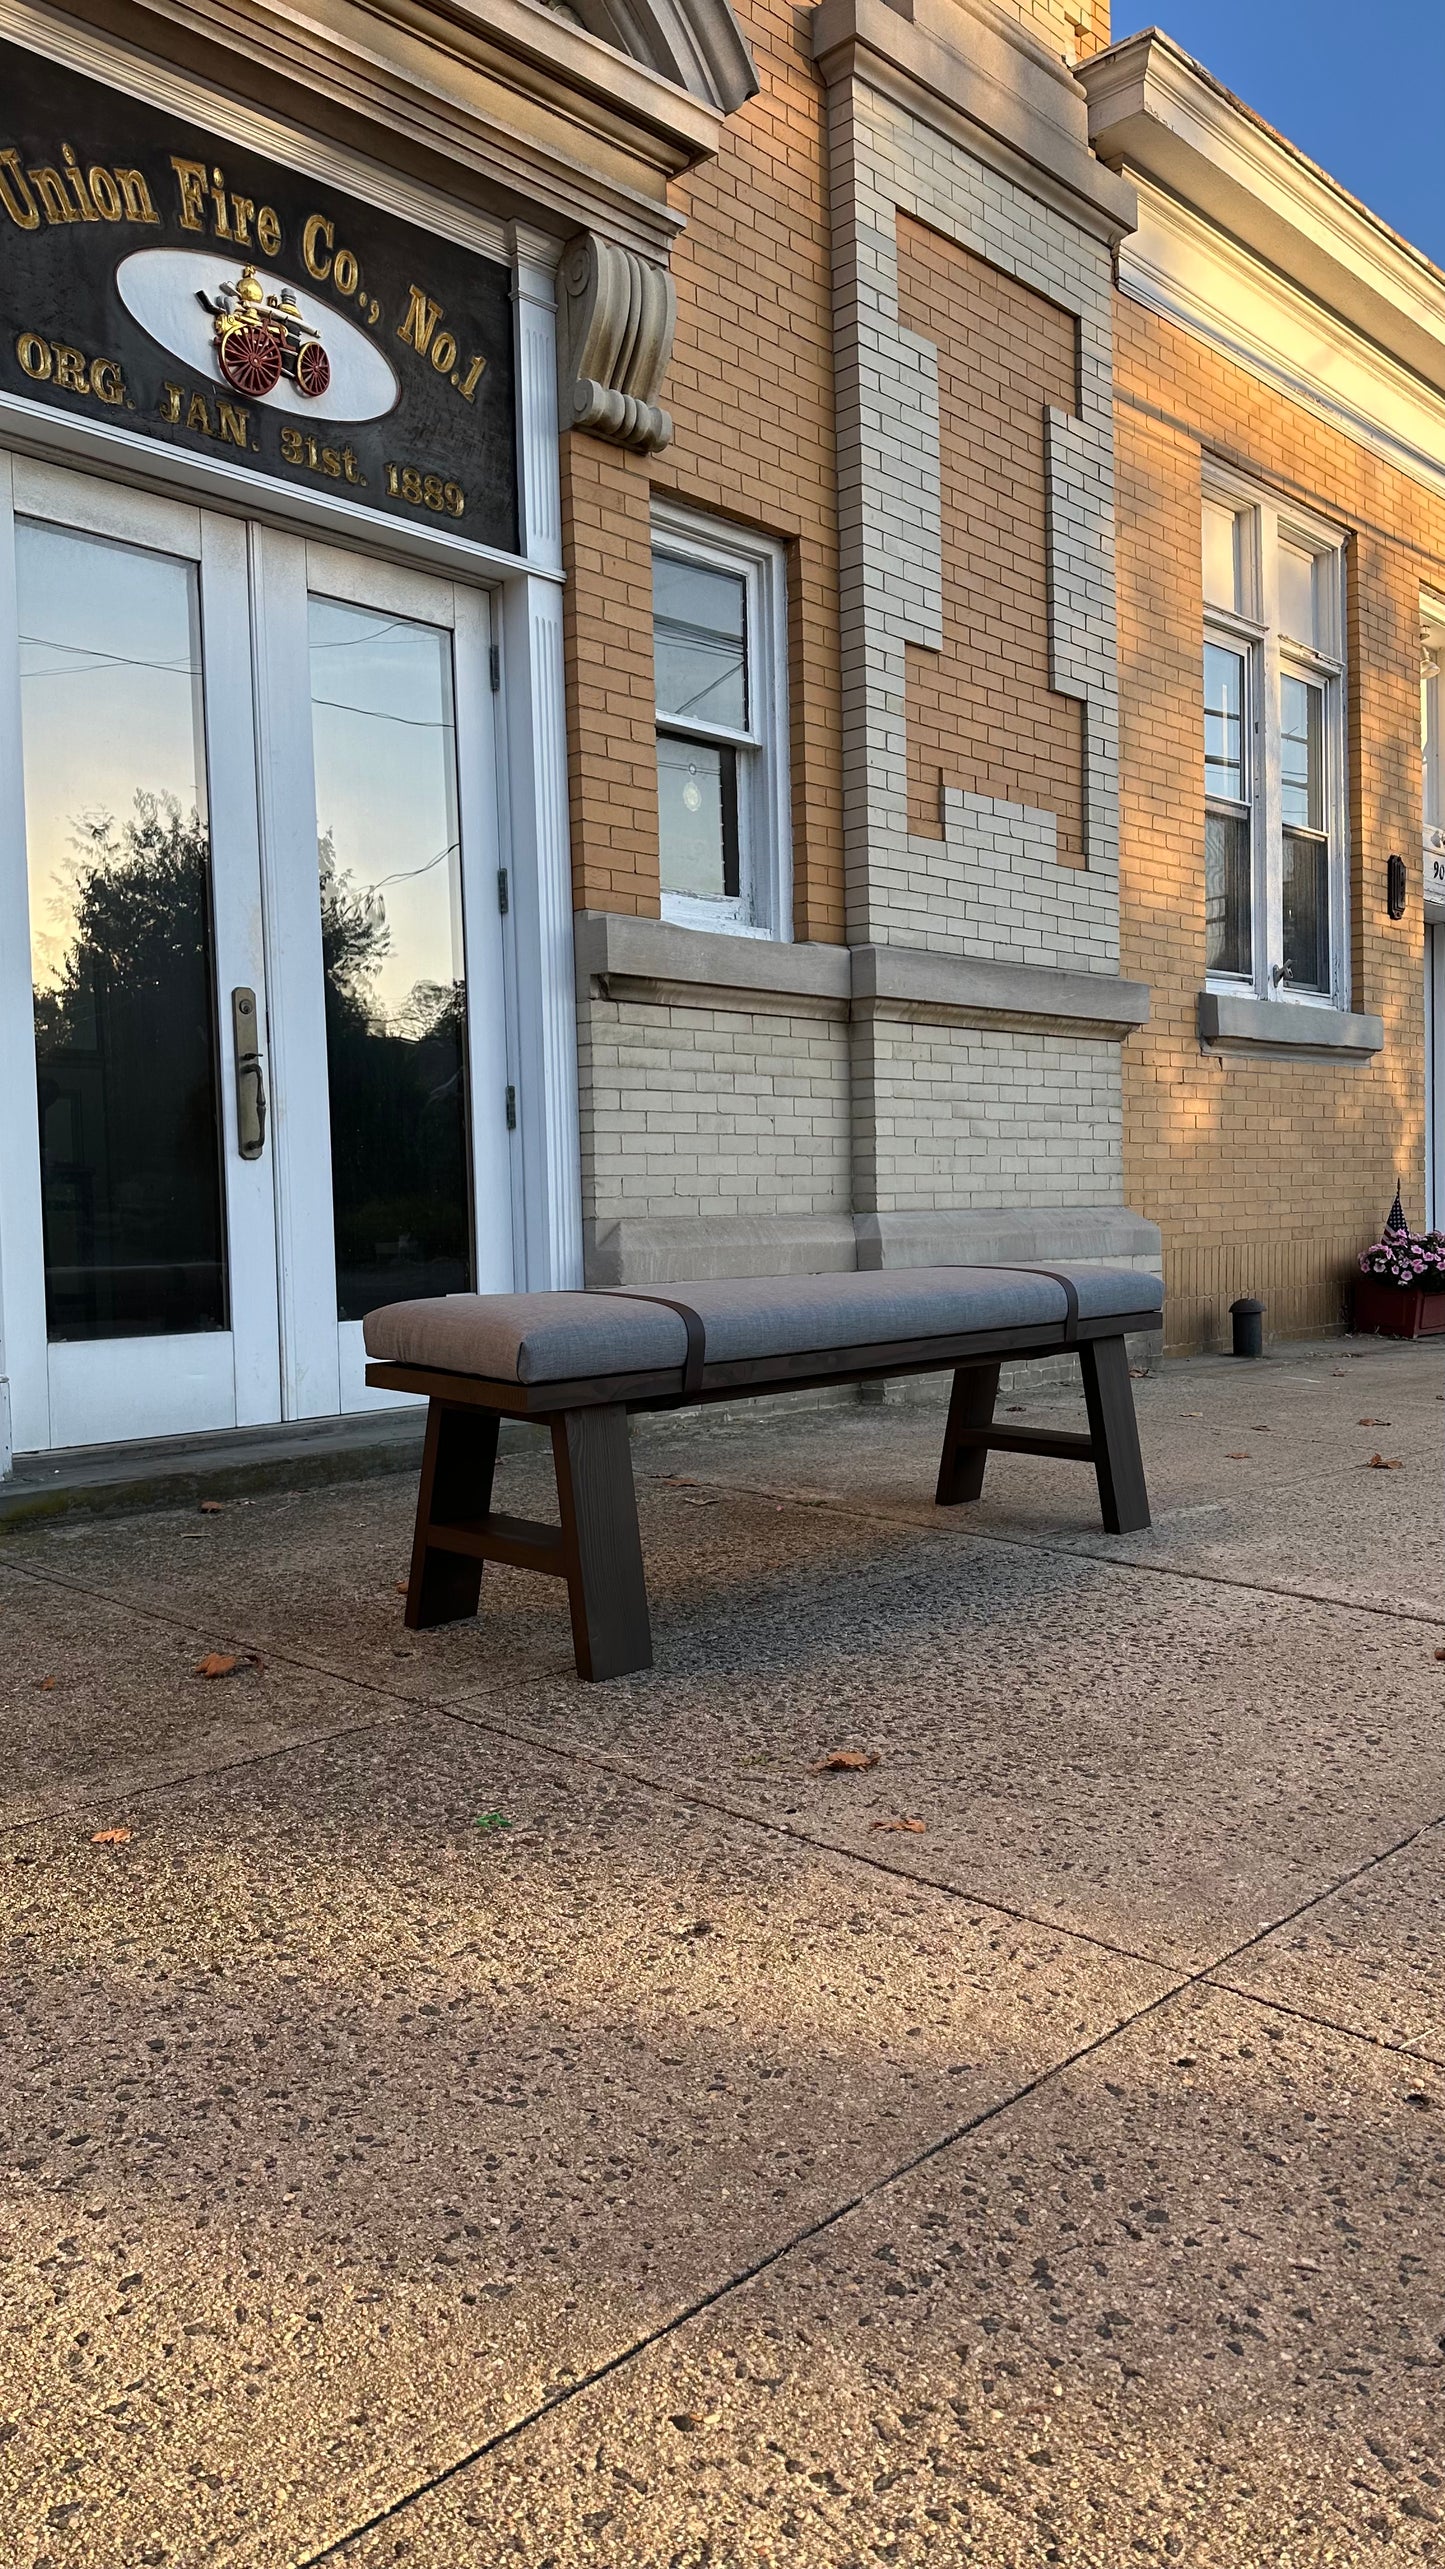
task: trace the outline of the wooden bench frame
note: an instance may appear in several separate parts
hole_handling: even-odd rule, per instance
[[[566,1579],[578,1677],[599,1681],[652,1666],[651,1636],[627,1422],[630,1413],[949,1370],[954,1376],[935,1499],[942,1507],[978,1500],[990,1450],[1040,1454],[1093,1463],[1105,1529],[1116,1534],[1144,1530],[1150,1522],[1124,1332],[1158,1328],[1157,1308],[1095,1320],[1079,1319],[1071,1336],[1057,1322],[891,1344],[704,1364],[700,1389],[684,1388],[682,1369],[524,1385],[389,1361],[369,1362],[365,1379],[376,1388],[427,1396],[429,1408],[404,1622],[413,1630],[471,1617],[478,1611],[484,1563],[500,1562]],[[1088,1434],[997,1426],[994,1415],[1002,1361],[1040,1359],[1060,1353],[1078,1353],[1087,1410]],[[553,1525],[494,1512],[490,1503],[500,1427],[505,1417],[550,1427],[561,1521]]]

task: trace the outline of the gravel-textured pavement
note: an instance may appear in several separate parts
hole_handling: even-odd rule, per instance
[[[1136,1386],[1156,1523],[1147,1536],[1105,1537],[1080,1468],[998,1456],[977,1509],[932,1508],[941,1407],[918,1399],[654,1427],[635,1448],[658,1664],[647,1676],[579,1687],[555,1584],[493,1572],[481,1621],[411,1638],[400,1623],[413,1489],[404,1478],[19,1532],[0,1538],[0,1894],[6,1914],[0,2557],[18,2569],[304,2569],[323,2560],[430,2569],[845,2569],[1177,2562],[1255,2569],[1445,2560],[1445,1349],[1344,1340],[1242,1363],[1181,1363]],[[506,1461],[499,1505],[545,1508],[541,1453]],[[1069,1395],[1026,1385],[1006,1398],[1039,1424],[1066,1418]],[[859,1772],[817,1771],[843,1746],[876,1756]]]

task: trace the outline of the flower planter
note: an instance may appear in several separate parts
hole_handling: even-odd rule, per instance
[[[1420,1286],[1403,1286],[1364,1276],[1354,1287],[1353,1326],[1356,1333],[1374,1333],[1406,1338],[1445,1333],[1445,1290],[1424,1291]]]

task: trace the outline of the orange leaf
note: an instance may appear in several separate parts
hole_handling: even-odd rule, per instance
[[[1236,1451],[1234,1452],[1227,1452],[1224,1459],[1250,1459],[1249,1451]]]
[[[39,1681],[41,1691],[53,1691],[57,1683],[55,1676],[51,1675]]]
[[[397,1581],[395,1584],[395,1592],[401,1595],[405,1596],[409,1594],[409,1581]]]
[[[878,1752],[849,1749],[840,1749],[830,1753],[810,1768],[812,1773],[864,1771],[876,1766],[879,1761]]]
[[[920,1818],[906,1817],[896,1817],[889,1819],[875,1819],[870,1824],[871,1830],[885,1832],[926,1833],[926,1825]]]
[[[194,1674],[206,1679],[219,1679],[230,1675],[238,1665],[235,1657],[213,1652],[206,1655],[197,1665]]]
[[[1391,1423],[1388,1419],[1372,1416],[1364,1416],[1357,1423],[1363,1427],[1374,1425],[1387,1425]]]
[[[129,1841],[132,1834],[129,1828],[121,1826],[101,1830],[93,1833],[90,1843],[97,1845],[121,1844]]]
[[[223,1511],[223,1503],[215,1499],[207,1498],[199,1501],[199,1512],[210,1515],[219,1513]]]
[[[1370,1456],[1367,1468],[1386,1470],[1403,1468],[1402,1460],[1398,1458],[1386,1458],[1378,1452]]]
[[[1445,1647],[1435,1649],[1434,1656],[1437,1661],[1445,1661]]]

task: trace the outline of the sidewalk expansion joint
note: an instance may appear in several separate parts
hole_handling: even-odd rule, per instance
[[[913,2174],[959,2146],[1168,2007],[1197,1990],[1225,1990],[1214,1976],[1244,1953],[1440,1824],[1438,1819],[1425,1824],[1235,1945],[1215,1962],[1182,1975],[1167,1988],[1010,2092],[901,2160],[810,2223],[804,2225],[567,2386],[501,2428],[327,2544],[297,2560],[296,2569],[323,2569],[364,2537],[399,2518],[424,2499],[679,2333],[696,2319],[747,2288],[798,2251]],[[1283,2008],[1276,2011],[1348,2039],[1371,2040],[1299,2010]],[[1274,2003],[1260,1996],[1231,1991],[1269,2011]]]

